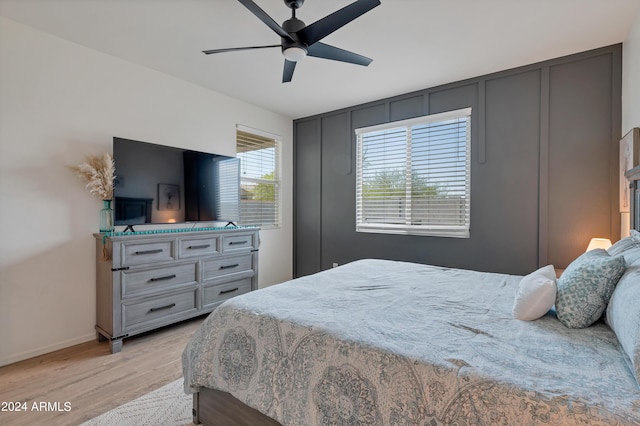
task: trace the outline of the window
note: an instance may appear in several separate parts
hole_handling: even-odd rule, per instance
[[[263,228],[275,228],[279,226],[280,173],[279,166],[279,152],[280,144],[279,137],[238,125],[236,137],[237,156],[240,160],[240,178],[241,188],[240,217],[239,224],[259,226]]]
[[[470,226],[470,130],[471,108],[453,111],[357,129],[356,230],[360,232],[394,233],[468,238]]]

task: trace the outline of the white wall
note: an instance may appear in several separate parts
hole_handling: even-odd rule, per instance
[[[633,127],[640,127],[640,12],[636,17],[631,30],[623,44],[623,65],[622,88],[622,135],[627,134]],[[630,222],[629,213],[622,213],[621,233],[621,237],[625,237],[629,234]]]
[[[100,201],[90,196],[83,184],[66,166],[81,163],[86,155],[110,152],[113,136],[235,155],[235,125],[241,124],[283,136],[283,183],[282,229],[261,231],[259,280],[261,287],[291,279],[292,270],[292,119],[276,114],[166,75],[63,40],[0,17],[0,366],[93,339],[95,319],[95,274],[93,233],[97,232]]]

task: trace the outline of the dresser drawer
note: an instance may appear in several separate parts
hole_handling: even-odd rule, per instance
[[[251,291],[251,277],[225,283],[203,287],[203,308],[207,308],[210,305],[219,303],[225,300]]]
[[[256,247],[257,245],[254,240],[254,234],[243,234],[239,235],[222,235],[222,253],[230,253],[240,251],[250,251]]]
[[[151,298],[145,300],[137,303],[123,303],[122,307],[123,313],[123,329],[126,333],[130,328],[138,328],[148,325],[153,325],[146,323],[161,322],[163,318],[189,314],[190,311],[196,311],[196,289],[190,291],[161,297]]]
[[[122,266],[130,266],[161,262],[174,260],[174,241],[172,240],[138,243],[122,243]]]
[[[218,236],[211,236],[204,238],[197,238],[181,239],[179,242],[179,257],[181,258],[197,256],[204,256],[213,255],[218,253]]]
[[[196,263],[184,264],[137,271],[121,271],[122,295],[123,299],[143,293],[149,293],[166,290],[173,287],[190,284],[197,285],[196,267]]]
[[[225,256],[203,260],[203,280],[205,281],[209,279],[221,276],[240,272],[249,271],[252,269],[252,256],[250,252],[246,254],[242,254],[231,256]]]

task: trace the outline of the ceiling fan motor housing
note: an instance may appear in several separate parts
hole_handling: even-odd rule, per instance
[[[306,24],[301,20],[295,17],[293,17],[283,22],[282,27],[288,34],[293,38],[297,37],[297,32],[305,28]]]

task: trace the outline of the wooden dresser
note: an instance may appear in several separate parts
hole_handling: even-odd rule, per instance
[[[122,349],[122,339],[137,334],[210,312],[226,299],[257,289],[259,232],[257,228],[222,228],[218,229],[183,232],[144,233],[107,235],[94,233],[96,241],[96,295],[97,301],[96,328],[98,340],[110,340],[112,354]]]

